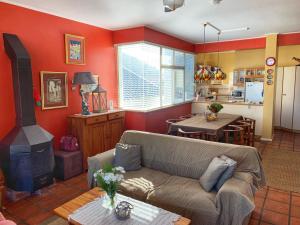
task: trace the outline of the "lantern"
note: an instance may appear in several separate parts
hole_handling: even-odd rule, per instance
[[[92,99],[93,113],[97,113],[106,112],[107,110],[107,91],[104,89],[99,85],[98,85],[96,89],[92,92]]]

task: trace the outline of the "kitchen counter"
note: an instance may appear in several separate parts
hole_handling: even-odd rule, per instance
[[[193,101],[193,103],[205,103],[209,104],[214,103],[226,104],[241,105],[250,105],[259,106],[263,106],[263,104],[255,103],[247,102],[236,100],[230,100],[226,101],[222,100],[220,101],[216,100],[218,101],[204,100],[201,100],[197,101]]]

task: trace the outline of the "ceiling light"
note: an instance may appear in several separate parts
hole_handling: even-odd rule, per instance
[[[223,0],[211,0],[212,4],[216,5],[221,3],[220,2]]]
[[[243,27],[241,28],[236,28],[224,30],[220,31],[223,33],[231,32],[240,31],[247,31],[251,29],[248,27]]]
[[[184,3],[184,0],[163,0],[164,10],[166,12],[170,12],[176,10],[178,8],[182,7]]]

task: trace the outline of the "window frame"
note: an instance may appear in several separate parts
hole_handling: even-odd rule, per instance
[[[186,96],[185,92],[186,86],[186,68],[185,64],[186,58],[186,54],[190,54],[194,56],[194,68],[195,66],[196,58],[196,54],[193,52],[183,50],[175,48],[146,41],[139,41],[135,42],[125,43],[120,44],[116,44],[115,46],[117,54],[117,70],[118,78],[117,76],[118,84],[118,104],[120,108],[121,97],[120,82],[122,80],[120,77],[120,52],[119,47],[125,46],[127,45],[142,44],[146,44],[158,47],[160,48],[160,83],[159,88],[160,106],[155,108],[149,109],[134,109],[123,107],[122,108],[122,109],[130,111],[143,112],[148,112],[171,107],[188,103],[193,101],[193,99],[190,99],[186,100]],[[173,100],[174,96],[172,96],[172,103],[169,105],[162,106],[162,86],[161,88],[162,81],[162,69],[172,69],[177,70],[175,69],[183,70],[183,87],[184,91],[183,102],[177,103],[173,103],[174,101]],[[172,63],[173,65],[164,65],[162,62],[162,50],[165,48],[173,51],[173,58]],[[184,61],[184,66],[177,66],[173,64],[175,64],[175,51],[183,53]],[[172,90],[173,95],[174,94],[175,94],[174,90]],[[174,85],[172,85],[172,89],[174,88]],[[175,82],[173,79],[173,83]]]

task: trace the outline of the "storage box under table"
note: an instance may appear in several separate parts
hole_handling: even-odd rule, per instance
[[[56,178],[64,180],[71,178],[82,173],[82,152],[80,151],[69,152],[65,151],[55,151],[55,169],[54,173]]]

